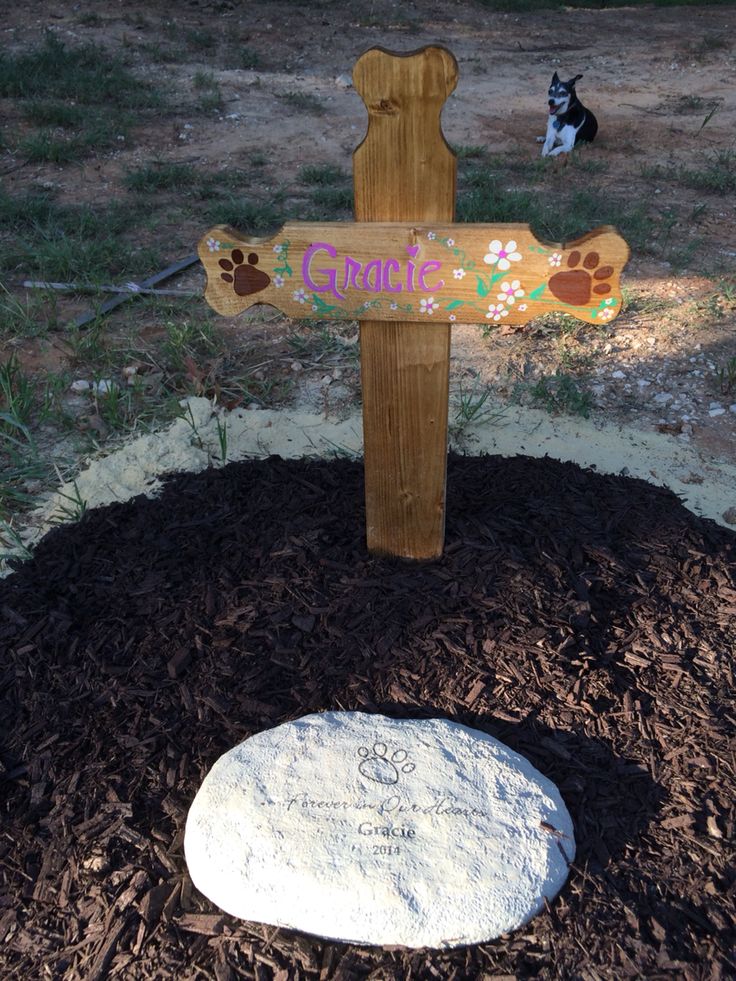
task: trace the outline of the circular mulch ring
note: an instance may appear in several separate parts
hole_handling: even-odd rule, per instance
[[[4,978],[313,979],[499,978],[726,978],[736,976],[735,934],[733,653],[736,648],[736,534],[686,511],[671,493],[638,480],[602,475],[548,459],[481,457],[450,460],[446,549],[441,561],[416,565],[369,556],[365,550],[361,464],[268,460],[169,479],[161,496],[103,508],[47,536],[31,560],[0,585],[0,716],[3,722],[0,864],[0,964]],[[405,717],[441,716],[489,732],[523,754],[559,786],[576,825],[578,853],[567,884],[548,910],[517,932],[490,943],[446,952],[357,947],[240,921],[221,913],[191,887],[181,849],[186,811],[205,774],[219,755],[250,734],[308,712],[346,708]]]

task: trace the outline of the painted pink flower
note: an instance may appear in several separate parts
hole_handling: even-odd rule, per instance
[[[520,253],[516,251],[517,243],[513,240],[508,241],[504,246],[500,240],[493,240],[489,245],[489,253],[484,256],[484,262],[490,265],[497,265],[498,269],[502,271],[507,271],[510,267],[512,262],[520,261],[522,257]]]
[[[306,301],[306,294],[304,289],[301,288],[293,292],[293,300],[303,305]]]
[[[435,310],[439,308],[439,303],[435,301],[433,297],[420,299],[420,312],[432,315]]]
[[[497,294],[497,298],[503,301],[509,305],[513,305],[517,298],[524,295],[524,290],[520,288],[520,280],[514,280],[510,283],[507,281],[503,281],[500,288],[501,292]]]
[[[485,315],[487,319],[493,319],[494,321],[498,321],[503,317],[508,316],[508,311],[502,303],[493,305],[489,305],[488,311]]]

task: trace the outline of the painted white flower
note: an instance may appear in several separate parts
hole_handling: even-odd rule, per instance
[[[420,312],[431,315],[435,310],[439,308],[439,303],[435,301],[433,297],[420,299]]]
[[[613,297],[609,297],[604,300],[604,305],[609,306],[614,304],[615,303],[615,299]]]
[[[458,268],[453,270],[453,275],[455,279],[460,280],[464,278],[466,274],[466,270],[462,268]]]
[[[498,321],[503,317],[508,316],[508,311],[503,304],[497,304],[493,305],[489,305],[488,311],[485,315],[487,319],[493,319],[494,321]]]
[[[394,302],[390,304],[390,309],[393,310],[397,310],[398,308],[398,304],[395,302]]]
[[[518,310],[523,312],[524,311],[527,309],[527,304],[525,303],[519,305]]]
[[[206,240],[206,244],[210,252],[214,252],[219,251],[221,245],[220,241],[217,240],[213,237],[211,237]]]
[[[549,257],[548,261],[551,266],[555,267],[559,267],[561,263],[562,259],[562,255],[556,251]]]
[[[449,321],[451,322],[455,322],[456,320],[456,315],[453,313],[452,312],[449,316]]]
[[[278,244],[273,247],[273,252],[279,254],[282,252],[284,247],[283,244]]]
[[[279,288],[283,287],[285,281],[283,277],[279,274],[274,277],[273,281],[275,288]]]
[[[611,319],[614,315],[614,310],[610,307],[606,307],[599,311],[598,315],[601,320],[607,321]]]
[[[427,236],[428,240],[433,241],[436,239],[436,233],[432,231],[431,231],[427,233]]]
[[[301,288],[293,292],[293,300],[303,305],[306,301],[306,294],[304,289]]]
[[[493,240],[489,245],[489,253],[484,256],[484,262],[490,265],[497,265],[498,269],[502,271],[507,271],[510,267],[512,262],[520,261],[522,257],[520,253],[516,251],[516,242],[512,239],[503,246],[500,240]]]
[[[524,290],[520,288],[520,280],[514,280],[510,282],[503,281],[500,288],[501,292],[497,294],[497,299],[505,302],[509,305],[513,305],[517,298],[524,295]]]
[[[447,246],[451,248],[455,245],[455,240],[451,238],[447,238]]]

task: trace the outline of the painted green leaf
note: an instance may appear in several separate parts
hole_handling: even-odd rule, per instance
[[[464,301],[456,300],[450,302],[446,307],[447,310],[452,310],[457,308],[463,305]]]
[[[336,309],[336,305],[329,305],[324,302],[317,294],[312,294],[312,301],[319,311],[326,313],[332,311]]]
[[[481,276],[477,275],[476,277],[477,281],[477,291],[479,296],[484,297],[488,296],[490,290],[490,286],[487,286],[484,280]]]
[[[540,298],[544,292],[547,284],[543,283],[538,287],[534,290],[530,292],[529,297],[530,299],[535,300]]]

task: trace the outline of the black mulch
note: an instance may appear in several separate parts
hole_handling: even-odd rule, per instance
[[[734,870],[734,651],[736,647],[736,534],[689,513],[672,494],[636,480],[603,475],[546,459],[484,457],[450,460],[446,552],[440,561],[418,565],[371,557],[365,552],[361,465],[348,462],[249,462],[169,480],[162,496],[104,508],[46,537],[33,559],[0,585],[0,719],[2,723],[0,859],[0,975],[7,979],[264,979],[659,978],[736,978],[736,874]],[[550,908],[519,931],[490,943],[447,952],[354,947],[224,916],[192,888],[182,855],[186,810],[207,770],[223,752],[253,733],[313,711],[350,709],[413,717],[442,716],[485,730],[525,755],[560,787],[577,828],[578,854],[567,884]]]

